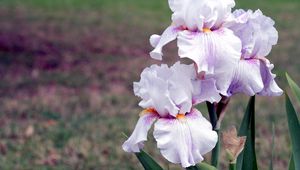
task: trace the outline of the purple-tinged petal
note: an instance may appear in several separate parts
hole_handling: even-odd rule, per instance
[[[161,117],[166,117],[170,115],[174,117],[179,113],[183,113],[190,112],[192,105],[192,100],[194,93],[195,88],[193,82],[201,80],[196,80],[196,72],[194,67],[191,63],[191,65],[180,64],[180,62],[176,62],[173,66],[169,67],[164,64],[160,66],[156,65],[152,65],[151,67],[145,68],[141,74],[141,78],[139,82],[134,82],[134,91],[135,95],[142,98],[142,101],[138,104],[145,109],[148,108],[153,108],[158,112]]]
[[[171,97],[170,97],[168,81],[166,81],[172,74],[173,76],[172,70],[166,65],[160,65],[162,66],[154,65],[150,66],[152,67],[145,68],[141,74],[141,80],[138,82],[134,82],[133,86],[135,95],[141,97],[142,101],[138,105],[146,109],[147,108],[154,108],[162,117],[166,116],[170,113],[177,114],[179,110],[179,109],[173,101]]]
[[[184,4],[188,4],[191,0],[168,0],[169,6],[170,8],[173,12],[182,10],[182,8],[186,5]]]
[[[176,62],[171,68],[173,72],[173,75],[169,77],[168,82],[169,80],[169,87],[170,95],[175,104],[180,108],[179,113],[183,113],[190,112],[190,111],[192,107],[192,96],[194,88],[193,84],[193,80],[196,76],[196,73],[194,68],[193,65],[190,65],[180,64],[180,62]],[[171,114],[171,115],[176,117],[176,114]]]
[[[157,142],[158,147],[160,150],[162,155],[169,161],[173,163],[180,163],[182,167],[188,167],[197,164],[203,160],[203,155],[212,150],[216,144],[218,138],[216,132],[212,130],[212,126],[209,121],[204,118],[198,110],[194,109],[191,112],[180,118],[174,119],[161,118],[155,123],[154,130],[154,136]]]
[[[236,10],[232,13],[229,16],[226,21],[227,22],[224,22],[222,26],[226,27],[227,28],[241,26],[247,22],[251,14],[249,11],[247,12],[242,9],[238,9]]]
[[[173,23],[178,26],[178,25],[185,26],[190,30],[198,30],[202,31],[203,28],[216,29],[220,28],[223,23],[230,14],[232,9],[235,4],[234,0],[169,0],[169,5],[172,11],[173,11],[172,18]]]
[[[244,93],[247,95],[252,96],[261,91],[264,87],[264,85],[261,77],[260,66],[260,61],[257,59],[251,59],[249,60],[240,60],[238,67],[236,71],[232,82],[229,88],[228,93],[229,96],[238,93]]]
[[[141,115],[132,134],[131,135],[124,143],[122,146],[123,150],[127,152],[140,152],[140,149],[142,149],[144,145],[144,141],[146,141],[148,132],[154,122],[158,117],[158,115],[153,113],[146,113],[142,115]]]
[[[231,30],[224,28],[207,33],[197,32],[183,31],[179,33],[178,38],[178,45],[179,49],[178,53],[181,58],[189,58],[195,62],[198,69],[198,73],[204,72],[208,78],[212,77],[216,79],[216,83],[217,87],[221,94],[225,95],[230,84],[233,74],[233,72],[238,63],[240,59],[241,53],[241,43],[239,38],[235,36]]]
[[[228,91],[228,95],[232,95],[238,93],[244,93],[247,95],[252,96],[256,94],[264,96],[278,96],[282,94],[283,92],[278,86],[275,81],[275,74],[272,74],[271,71],[274,67],[273,64],[270,64],[269,60],[268,60],[264,58],[260,58],[262,59],[257,59],[241,60],[237,69],[235,72],[235,75],[231,84]]]
[[[246,11],[242,10],[237,10],[232,13],[235,18],[234,22],[228,24],[230,29],[234,31],[235,35],[236,35],[241,39],[242,43],[242,57],[246,59],[252,58],[263,57],[267,56],[271,50],[273,45],[277,44],[278,37],[278,33],[274,26],[275,22],[270,18],[266,16],[259,10],[257,10],[254,12],[251,10]]]
[[[162,60],[162,56],[163,56],[162,50],[163,46],[164,46],[171,41],[173,41],[177,36],[179,30],[180,32],[180,29],[175,26],[171,25],[163,32],[159,39],[158,40],[158,35],[154,35],[150,37],[150,44],[156,47],[150,52],[150,56],[155,59],[160,60]]]
[[[218,90],[217,91],[216,82],[214,79],[204,79],[206,80],[196,81],[194,83],[195,89],[193,97],[193,103],[194,105],[200,103],[205,102],[203,101],[208,101],[211,103],[215,102],[219,102],[221,99],[221,97]]]
[[[269,60],[265,59],[263,60],[261,60],[261,67],[260,67],[262,79],[264,84],[264,89],[260,92],[257,94],[264,96],[279,96],[283,94],[283,92],[281,88],[279,87],[275,81],[276,74],[272,74],[271,70],[273,69],[274,65],[269,62]]]

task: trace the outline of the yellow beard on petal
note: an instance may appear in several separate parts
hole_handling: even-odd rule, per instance
[[[182,114],[180,113],[176,115],[176,119],[181,119],[185,118],[185,114]]]
[[[141,111],[139,115],[142,116],[146,114],[155,114],[159,115],[157,111],[153,108],[148,108],[144,109],[143,111]],[[179,113],[176,115],[176,119],[181,119],[185,118],[185,114],[181,113]]]
[[[139,115],[142,116],[146,114],[158,114],[156,110],[153,108],[146,108],[148,109],[143,109],[145,110],[141,111]]]
[[[203,28],[203,32],[205,33],[209,33],[212,32],[211,29],[207,28]]]

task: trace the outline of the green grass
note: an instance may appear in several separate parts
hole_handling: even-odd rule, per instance
[[[87,0],[0,0],[0,38],[7,37],[5,47],[10,49],[14,48],[20,51],[2,50],[0,56],[0,170],[20,169],[116,169],[120,166],[124,169],[142,169],[134,155],[125,153],[120,147],[124,139],[121,134],[123,132],[129,135],[133,129],[141,109],[137,105],[139,99],[133,96],[132,87],[132,82],[138,80],[141,69],[155,62],[147,56],[150,49],[148,41],[149,36],[154,33],[161,33],[165,27],[170,24],[170,11],[165,0]],[[236,2],[238,7],[254,9],[260,8],[263,12],[274,19],[279,32],[279,42],[268,57],[275,65],[274,71],[278,76],[277,80],[282,88],[286,87],[283,72],[287,71],[296,81],[300,83],[300,62],[297,58],[300,54],[299,48],[300,42],[300,10],[300,3],[296,0],[241,0]],[[275,125],[275,143],[274,168],[279,169],[286,169],[290,155],[286,121],[284,110],[284,97],[267,98],[263,97],[257,97],[256,115],[257,133],[256,149],[257,147],[258,166],[262,169],[267,169],[271,155],[272,121]],[[232,125],[239,126],[248,100],[244,95],[238,95],[232,98],[222,126],[223,130]],[[150,137],[145,149],[164,165],[168,165],[155,148],[154,138]],[[164,62],[171,64],[175,61],[176,50],[175,46],[169,45]],[[34,126],[34,133],[26,137],[26,131],[30,126]],[[207,110],[202,106],[201,111],[206,116]],[[180,169],[180,167],[170,165],[170,169]],[[221,169],[225,168],[225,162],[223,158]]]

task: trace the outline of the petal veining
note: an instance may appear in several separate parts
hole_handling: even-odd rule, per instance
[[[189,58],[195,62],[197,66],[198,72],[205,72],[206,76],[209,78],[213,77],[216,81],[217,87],[221,94],[225,95],[230,83],[234,70],[237,66],[240,59],[241,53],[241,42],[239,38],[235,36],[231,30],[224,28],[208,33],[184,31],[179,33],[178,40],[178,45],[179,49],[178,53],[181,58]]]
[[[203,160],[203,155],[212,150],[217,142],[217,133],[211,129],[212,127],[208,120],[203,117],[200,112],[194,109],[183,118],[177,119],[160,119],[155,123],[154,132],[154,136],[157,142],[158,147],[165,158],[169,161],[173,163],[180,163],[184,167],[188,167],[200,162]]]

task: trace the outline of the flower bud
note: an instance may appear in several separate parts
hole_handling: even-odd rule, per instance
[[[233,125],[230,129],[225,132],[222,133],[222,138],[224,149],[225,147],[226,154],[230,162],[231,163],[235,163],[238,156],[242,151],[244,148],[245,143],[246,139],[246,136],[240,137],[237,136],[237,131],[235,127]]]

